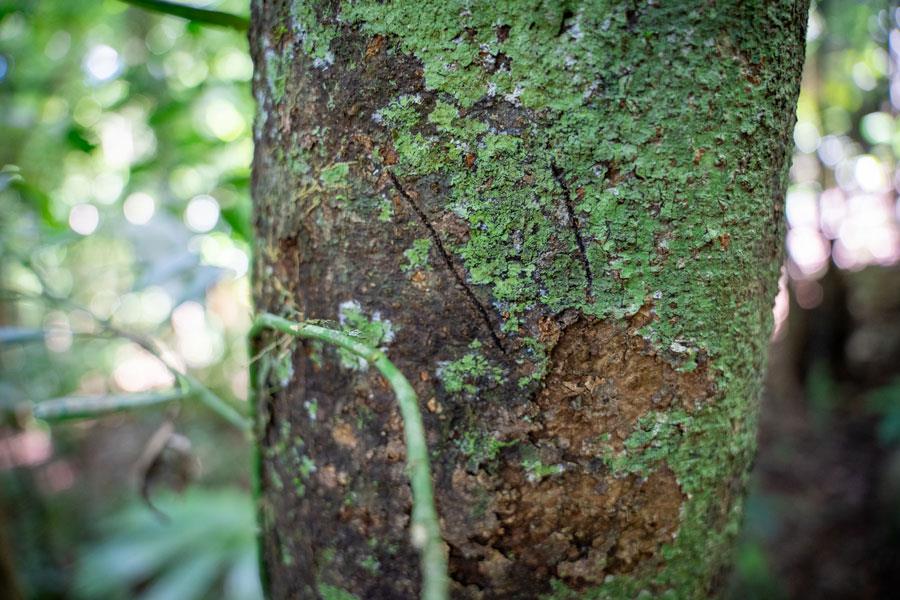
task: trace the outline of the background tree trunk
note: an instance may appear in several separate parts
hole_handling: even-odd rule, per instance
[[[251,37],[259,110],[255,133],[254,192],[257,239],[254,294],[258,310],[339,321],[386,352],[415,385],[426,413],[438,503],[449,551],[454,595],[461,598],[636,597],[641,591],[680,598],[705,597],[719,586],[739,522],[741,499],[754,444],[756,408],[781,254],[781,204],[804,49],[807,1],[612,2],[366,2],[254,2]],[[399,415],[386,382],[348,357],[310,343],[289,353],[274,336],[260,341],[258,427],[264,567],[273,597],[412,598],[418,590],[417,558],[407,539],[410,504]]]

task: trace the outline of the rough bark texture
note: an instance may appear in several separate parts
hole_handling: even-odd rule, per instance
[[[254,2],[251,38],[256,68],[257,123],[254,186],[257,234],[254,294],[259,310],[333,320],[384,349],[413,382],[425,408],[439,509],[449,552],[455,598],[559,598],[706,597],[718,587],[738,523],[746,473],[753,454],[756,407],[780,259],[781,201],[803,57],[806,0],[673,2],[460,1]],[[312,344],[289,350],[263,339],[258,408],[263,558],[273,598],[413,598],[418,590],[417,558],[407,539],[410,504],[399,415],[386,383],[347,357]]]

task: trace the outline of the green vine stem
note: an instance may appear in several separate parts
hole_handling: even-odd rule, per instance
[[[422,576],[422,600],[446,600],[448,596],[447,560],[434,499],[429,458],[424,427],[416,393],[406,378],[384,353],[359,342],[348,333],[307,322],[295,322],[267,313],[261,313],[255,320],[250,332],[251,339],[265,329],[271,329],[296,337],[321,341],[347,350],[375,367],[393,388],[403,420],[409,476],[413,499],[412,520],[410,535],[412,543],[419,551]]]
[[[166,392],[154,393],[117,394],[102,396],[72,396],[47,400],[37,403],[31,411],[34,417],[49,422],[97,418],[109,413],[166,403],[178,400],[194,399],[238,429],[247,433],[251,431],[251,421],[192,375],[180,372],[157,346],[155,341],[115,327],[86,310],[102,330],[114,336],[126,339],[136,344],[159,360],[169,371],[178,384],[179,388]],[[47,334],[45,330],[0,327],[0,346],[21,343],[30,343],[44,340]],[[78,337],[104,337],[94,333],[76,333]]]
[[[187,389],[187,395],[194,398],[238,429],[249,433],[252,427],[250,420],[242,414],[190,374],[175,372],[175,376],[183,388]]]

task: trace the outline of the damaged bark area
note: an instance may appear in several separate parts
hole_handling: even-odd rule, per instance
[[[662,560],[659,549],[676,538],[685,496],[672,470],[663,462],[645,476],[616,473],[599,457],[623,450],[624,442],[645,415],[676,408],[689,412],[715,401],[716,390],[704,361],[690,373],[676,370],[637,333],[652,315],[648,307],[637,314],[626,327],[591,318],[580,318],[567,326],[554,320],[545,327],[545,339],[552,350],[544,383],[531,402],[515,408],[515,417],[497,418],[494,422],[528,422],[527,431],[494,431],[508,447],[499,463],[474,470],[457,467],[452,478],[451,502],[444,505],[453,576],[472,598],[519,597],[527,590],[547,589],[547,582],[556,578],[576,590],[602,583],[607,576],[657,570]]]
[[[561,448],[584,457],[599,457],[608,446],[620,450],[624,441],[634,430],[639,418],[653,411],[664,411],[676,408],[690,411],[709,402],[715,396],[715,387],[709,377],[705,357],[701,356],[698,367],[691,371],[679,371],[642,338],[638,330],[645,322],[649,311],[644,309],[624,327],[591,319],[582,319],[563,330],[554,348],[544,387],[536,401],[546,437],[554,439]]]

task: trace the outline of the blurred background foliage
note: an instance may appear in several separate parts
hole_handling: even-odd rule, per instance
[[[170,390],[175,382],[168,365],[191,373],[240,410],[246,405],[248,359],[244,342],[250,319],[248,282],[252,98],[249,87],[252,67],[245,34],[140,10],[112,0],[0,1],[0,283],[3,345],[0,351],[0,407],[19,414],[0,430],[0,535],[24,598],[260,598],[254,543],[249,448],[243,433],[191,403],[52,427],[27,417],[26,408],[51,398]],[[151,341],[166,363],[136,342],[117,334],[121,330]],[[247,14],[244,1],[215,2],[218,10]]]
[[[249,87],[252,71],[245,34],[137,9],[113,0],[0,0],[0,409],[5,416],[0,426],[0,581],[14,580],[24,598],[259,598],[248,443],[242,433],[193,402],[171,403],[92,420],[50,425],[30,415],[50,399],[135,393],[158,395],[176,386],[174,372],[189,372],[236,409],[245,411],[248,361],[244,337],[249,326],[250,172],[253,103]],[[900,291],[898,206],[900,139],[900,11],[886,2],[833,0],[814,2],[787,204],[787,254],[761,420],[761,446],[729,591],[733,598],[889,598],[900,580]],[[248,12],[243,0],[204,2],[204,6],[240,15]]]

